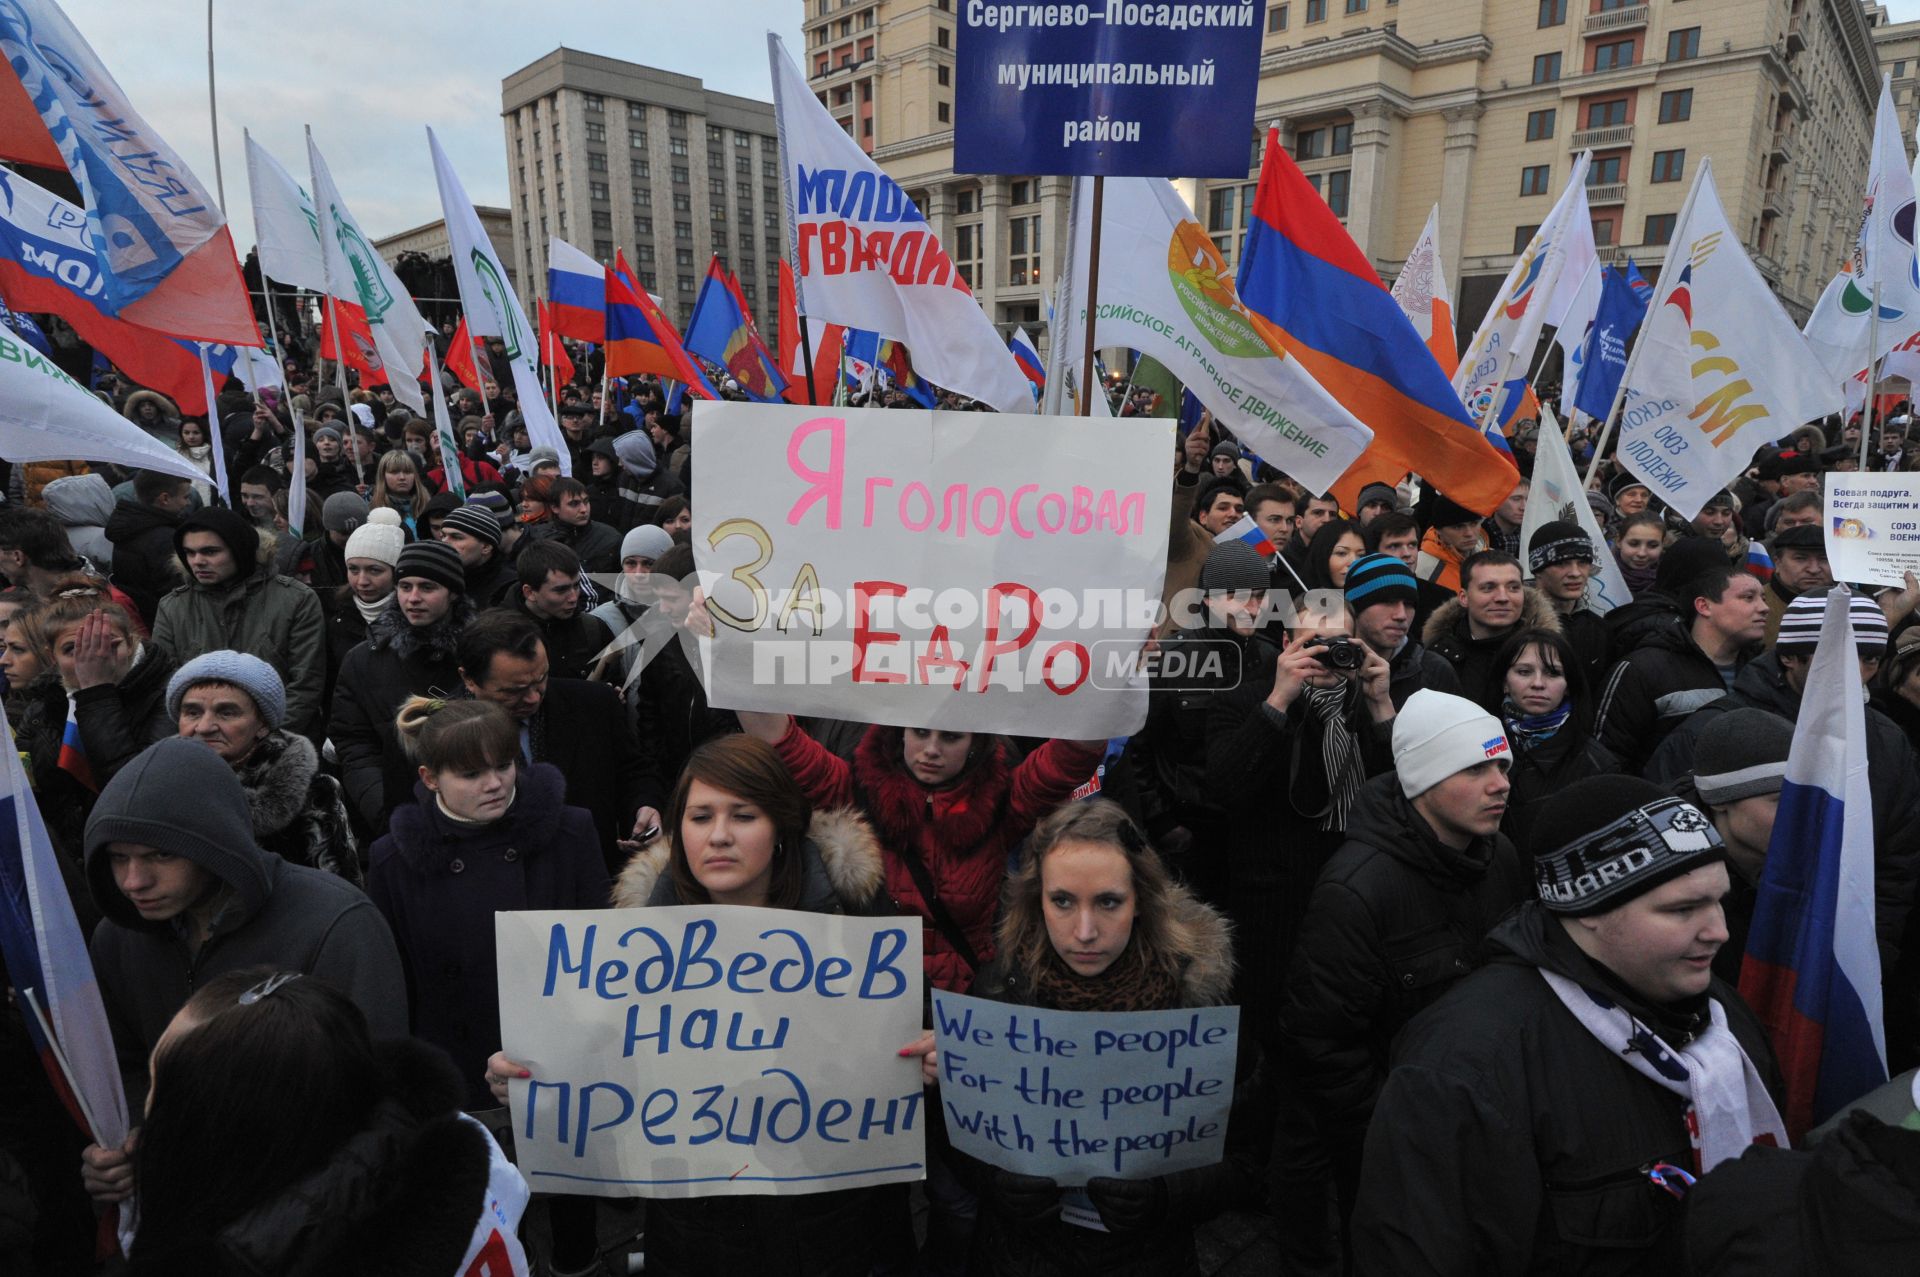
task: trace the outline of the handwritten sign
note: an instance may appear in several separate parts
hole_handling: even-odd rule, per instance
[[[1082,1186],[1091,1178],[1144,1179],[1220,1162],[1234,1089],[1239,1011],[1237,1007],[1125,1013],[1063,1012],[1013,1005],[936,991],[933,999],[940,1064],[940,1097],[950,1138],[959,1150],[1002,1169],[1053,1179],[1063,1186]]]
[[[1920,573],[1920,473],[1828,473],[1823,511],[1826,550],[1835,580],[1902,587],[1906,572]]]
[[[1032,418],[993,414],[701,403],[693,419],[699,455],[727,460],[695,471],[693,546],[716,635],[703,653],[710,703],[718,707],[858,719],[865,722],[1090,739],[1132,733],[1145,721],[1147,682],[1138,659],[1158,605],[1168,538],[1171,422],[1148,419]]]
[[[534,1075],[509,1085],[519,1166],[534,1190],[605,1196],[679,1197],[810,1193],[925,1177],[923,1093],[917,1060],[896,1053],[921,1033],[921,932],[918,923],[727,906],[689,906],[638,910],[502,912],[496,915],[503,1050]]]

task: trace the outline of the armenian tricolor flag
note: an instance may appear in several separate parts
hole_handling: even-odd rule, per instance
[[[679,335],[645,290],[639,287],[621,252],[616,253],[616,265],[605,273],[606,321],[607,333],[606,366],[609,377],[651,373],[668,380],[684,382],[703,398],[719,399],[718,393],[683,346]]]

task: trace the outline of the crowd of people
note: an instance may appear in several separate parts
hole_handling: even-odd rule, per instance
[[[492,915],[500,910],[750,906],[919,918],[927,987],[1072,1012],[1239,1006],[1240,1044],[1225,1156],[1209,1168],[1086,1186],[1098,1228],[1064,1214],[1058,1183],[968,1157],[931,1121],[923,1186],[622,1203],[540,1194],[521,1229],[539,1272],[702,1274],[1198,1274],[1197,1231],[1224,1212],[1268,1214],[1288,1274],[1907,1273],[1920,1240],[1920,1126],[1908,1077],[1807,1137],[1785,1129],[1780,1061],[1735,985],[1832,575],[1822,540],[1820,475],[1857,458],[1857,424],[1802,429],[1687,522],[1623,469],[1587,495],[1604,539],[1559,516],[1523,538],[1528,480],[1486,517],[1414,482],[1361,489],[1353,507],[1300,490],[1203,416],[1168,456],[1166,598],[1198,590],[1199,614],[1168,613],[1151,642],[1233,654],[1210,675],[1155,684],[1144,726],[1128,740],[1044,740],[715,709],[681,638],[702,630],[691,537],[692,437],[651,380],[606,387],[587,351],[557,401],[568,457],[532,445],[509,388],[456,392],[457,459],[381,385],[341,394],[293,360],[282,392],[220,394],[216,434],[153,392],[104,377],[98,393],[206,471],[203,481],[68,462],[14,464],[0,518],[5,709],[92,955],[135,1131],[115,1149],[81,1135],[29,1046],[17,998],[0,1021],[17,1094],[0,1124],[0,1269],[27,1274],[95,1271],[103,1211],[137,1211],[131,1272],[454,1274],[513,1141],[500,1106],[529,1068],[502,1050]],[[1850,615],[1866,712],[1886,1047],[1894,1074],[1920,1063],[1920,581],[1854,593]],[[1920,468],[1903,412],[1870,451],[1882,469]],[[1634,600],[1603,615],[1590,607],[1588,580],[1611,557]],[[847,1045],[920,1057],[927,1086],[939,1085],[932,1033],[913,1042]],[[1248,516],[1270,544],[1219,537]],[[291,487],[304,487],[307,527],[289,527]]]

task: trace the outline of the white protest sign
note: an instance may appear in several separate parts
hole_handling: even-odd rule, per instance
[[[896,1053],[922,1033],[921,924],[916,920],[854,918],[733,906],[685,906],[637,910],[500,912],[496,916],[503,1051],[533,1074],[509,1085],[518,1165],[535,1191],[607,1196],[684,1197],[812,1193],[925,1177],[923,1094],[918,1059]]]
[[[1831,473],[1826,474],[1826,491],[1823,512],[1826,549],[1834,580],[1903,587],[1906,572],[1920,573],[1920,473]]]
[[[1235,1082],[1239,1009],[1235,1007],[1120,1013],[1063,1012],[991,1001],[935,990],[933,1004],[940,1068],[940,1098],[950,1139],[958,1150],[1005,1170],[1052,1179],[1063,1186],[1082,1186],[1091,1178],[1144,1179],[1221,1162]]]
[[[1172,421],[706,403],[691,425],[699,455],[726,461],[697,468],[693,493],[695,557],[716,634],[706,655],[708,700],[716,707],[856,719],[874,723],[1086,739],[1130,734],[1145,720],[1147,683],[1139,656],[1159,602],[1168,535]]]

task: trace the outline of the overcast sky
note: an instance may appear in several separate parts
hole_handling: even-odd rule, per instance
[[[243,254],[253,237],[241,130],[246,129],[308,187],[303,127],[309,125],[343,196],[370,238],[379,238],[441,217],[424,129],[433,125],[474,202],[505,207],[509,195],[500,108],[502,78],[563,45],[699,77],[713,90],[764,100],[772,98],[763,32],[772,28],[798,51],[801,5],[795,0],[337,0],[305,5],[214,0],[219,123],[226,203]],[[139,110],[211,190],[215,184],[206,80],[206,7],[202,0],[62,0],[65,9]]]

